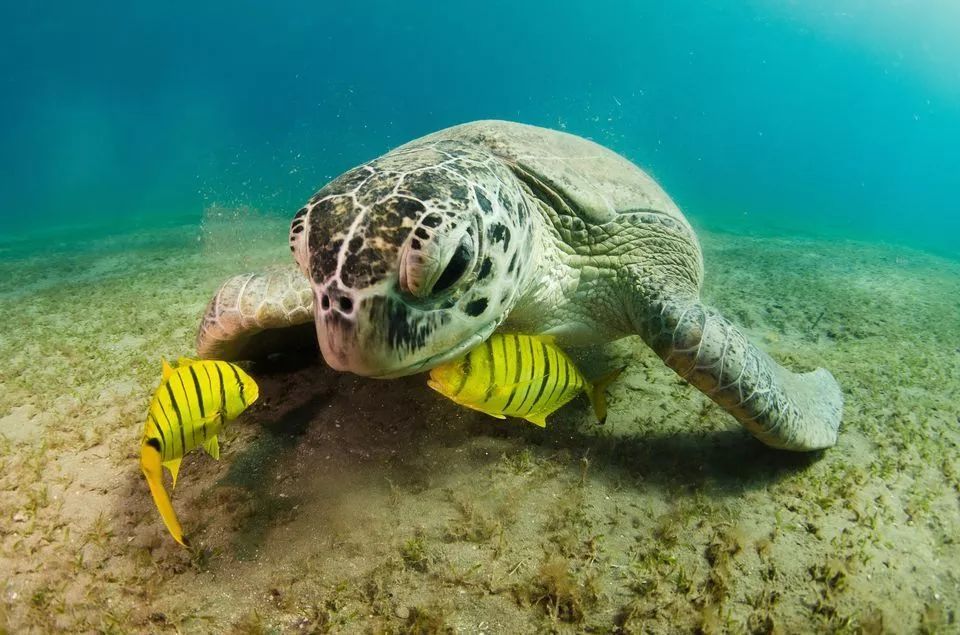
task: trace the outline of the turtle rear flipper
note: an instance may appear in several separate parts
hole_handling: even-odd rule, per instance
[[[836,445],[844,400],[839,385],[830,372],[822,368],[802,374],[794,373],[777,364],[770,356],[748,341],[739,329],[714,310],[703,305],[695,298],[685,300],[680,297],[650,301],[637,325],[642,337],[671,368],[735,417],[763,443],[776,448],[801,451],[822,449]]]
[[[241,274],[230,278],[222,284],[208,305],[201,323],[196,343],[199,356],[206,359],[237,360],[257,359],[276,352],[305,348],[317,349],[314,321],[313,292],[309,282],[295,265],[271,268],[262,272]]]

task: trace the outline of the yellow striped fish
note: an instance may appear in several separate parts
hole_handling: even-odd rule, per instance
[[[495,334],[491,338],[462,357],[431,369],[428,386],[461,405],[502,419],[506,415],[522,418],[542,427],[546,425],[545,418],[574,398],[581,390],[586,393],[600,422],[606,419],[605,389],[624,369],[617,370],[592,383],[583,376],[565,353],[554,344],[552,337],[508,334]]]
[[[223,361],[197,361],[181,357],[175,369],[162,359],[162,380],[154,395],[150,405],[141,443],[140,464],[159,512],[166,526],[176,541],[186,547],[186,540],[162,481],[161,465],[169,470],[175,487],[181,460],[190,451],[201,446],[215,459],[219,458],[218,435],[226,421],[237,417],[259,397],[259,389],[253,379],[237,366]]]

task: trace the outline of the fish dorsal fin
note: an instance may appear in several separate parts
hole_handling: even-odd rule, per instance
[[[219,450],[218,437],[216,435],[204,442],[203,447],[206,452],[215,460],[219,460]]]
[[[534,337],[542,342],[546,344],[556,346],[556,336],[551,334],[542,334],[534,336]]]
[[[178,358],[177,363],[178,367],[184,367],[196,363],[196,360],[182,356]]]
[[[172,478],[172,485],[171,489],[175,488],[177,480],[179,469],[183,458],[177,458],[163,463],[164,467],[165,467],[170,471]]]
[[[531,413],[524,417],[524,419],[542,428],[546,427],[546,419],[545,421],[546,414],[542,413]]]
[[[166,360],[167,359],[162,358],[162,380],[166,380],[170,377],[173,372],[173,368],[170,365]]]

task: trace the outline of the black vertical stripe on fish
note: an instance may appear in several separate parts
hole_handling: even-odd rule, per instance
[[[171,458],[173,456],[175,448],[175,438],[173,422],[161,400],[159,398],[158,401],[163,418],[166,424],[169,435],[169,439],[167,447],[170,449]]]
[[[565,365],[558,350],[552,347],[548,347],[548,350],[553,353],[556,363],[556,371],[552,377],[551,375],[551,380],[552,386],[549,394],[545,401],[547,403],[551,403],[555,396],[557,387],[559,386],[560,379],[559,375]]]
[[[496,368],[493,347],[490,339],[487,339],[484,347],[488,356],[489,374],[488,391],[491,391],[496,385]]]
[[[548,403],[553,386],[553,374],[554,374],[556,369],[554,368],[554,373],[548,373],[546,375],[546,381],[543,387],[542,392],[536,401],[538,405]],[[550,366],[553,367],[556,365],[551,360],[553,360],[551,347],[544,345],[543,348],[543,354],[545,359]]]
[[[508,355],[507,350],[506,338],[502,336],[499,340],[501,344],[502,352],[502,372],[503,374],[502,383],[505,384],[508,382],[508,376],[510,368]]]
[[[232,370],[229,364],[225,362],[219,361],[215,363],[221,369],[224,380],[224,385],[225,399],[229,399],[231,395],[238,393],[237,387],[231,387],[229,391],[227,390],[226,383],[226,378],[229,378],[231,376],[228,370]],[[225,400],[225,408],[227,402]]]
[[[517,407],[517,412],[524,412],[526,401],[533,389],[533,380],[535,377],[536,368],[535,359],[535,353],[533,343],[533,338],[528,337],[523,339],[525,339],[529,347],[530,352],[528,361],[521,365],[530,367],[530,376],[523,375],[527,386],[523,398]]]
[[[459,378],[459,383],[456,389],[452,394],[457,395],[462,391],[466,384],[469,372],[470,365],[469,358],[465,357],[460,368],[461,372],[457,374]]]
[[[187,385],[181,372],[177,372],[174,376],[178,379],[183,396],[186,401],[185,411],[186,409],[186,419],[189,421],[193,419],[194,415],[189,393],[187,387]]]
[[[561,365],[561,367],[563,374],[563,385],[560,391],[560,395],[561,397],[566,394],[572,369],[569,364],[565,363]]]
[[[183,395],[186,401],[186,406],[188,421],[194,421],[194,417],[192,409],[190,397],[186,383],[182,372],[177,372],[176,376],[179,381]],[[197,446],[197,429],[196,425],[191,425],[190,430],[192,445]],[[196,398],[199,400],[199,393]]]
[[[244,386],[239,375],[235,366],[231,364],[227,364],[232,371],[236,379],[238,386],[239,392],[239,396],[242,404],[245,408],[247,405],[244,390]]]
[[[148,416],[152,422],[156,430],[160,436],[160,440],[162,447],[166,447],[166,439],[164,433],[152,412],[148,412]]]
[[[492,397],[496,387],[496,370],[492,345],[491,341],[488,338],[478,349],[482,348],[487,357],[488,379],[485,385],[486,387],[483,395],[480,400],[480,403],[486,404]]]
[[[550,378],[550,361],[548,351],[546,346],[541,346],[545,368],[545,372],[538,393],[531,403],[531,405],[526,414],[532,412],[535,406],[538,405],[543,394],[545,388]]]
[[[538,399],[537,404],[549,404],[556,386],[556,367],[553,372],[547,374],[547,382],[544,388],[542,399]],[[552,347],[548,346],[543,347],[545,356],[548,360],[552,359],[556,360],[556,354]],[[551,363],[555,367],[557,362],[551,362]]]
[[[503,355],[500,359],[501,363],[497,364],[497,359],[494,354],[492,338],[486,341],[486,347],[489,358],[491,380],[488,384],[483,399],[483,403],[488,403],[493,399],[498,388],[507,381],[507,373],[509,368],[508,361],[506,354],[506,345],[502,338],[498,338],[501,343]],[[497,381],[497,371],[502,367],[503,381]]]
[[[198,391],[198,397],[203,418],[201,420],[201,431],[204,443],[208,440],[207,426],[208,422],[205,413],[206,407],[204,403],[205,399],[205,394],[200,389],[198,380],[196,376],[193,377],[197,383]],[[207,374],[208,384],[208,394],[209,392],[209,377]],[[193,366],[191,366],[191,373],[193,373]]]
[[[529,358],[526,363],[525,366],[529,367],[529,376],[524,378],[531,380],[531,381],[537,377],[542,376],[538,373],[536,361],[536,347],[537,341],[532,337],[526,337],[529,349]]]
[[[504,407],[504,411],[507,411],[515,398],[519,391],[520,372],[523,365],[521,362],[521,350],[519,337],[515,336],[504,336],[507,337],[511,337],[514,343],[515,361],[515,375],[512,389],[509,397]]]
[[[463,360],[462,381],[453,396],[457,396],[464,389],[468,382],[472,371],[472,358],[471,360],[472,351],[466,355]]]
[[[178,420],[178,428],[181,441],[182,452],[185,454],[187,452],[185,441],[183,419],[178,405],[175,398],[170,382],[168,381],[165,385],[172,405]]]
[[[542,378],[542,369],[538,368],[537,357],[535,347],[535,340],[532,338],[525,338],[529,349],[528,357],[525,361],[525,367],[529,367],[529,373],[525,373],[525,381],[527,388],[523,399],[516,409],[518,414],[530,411],[534,402],[534,398],[537,388],[534,384],[535,380]]]
[[[171,442],[171,454],[176,454],[174,428],[172,420],[162,400],[158,396],[156,400],[159,405],[162,412],[167,423],[170,434]]]
[[[203,401],[203,394],[200,387],[199,380],[196,374],[192,365],[188,369],[192,377],[197,396],[201,418],[205,418],[205,409]]]
[[[221,413],[226,412],[226,402],[224,382],[223,376],[219,365],[215,361],[214,365],[217,371],[218,378],[220,383],[219,387],[220,401],[220,407]]]
[[[213,381],[208,371],[207,364],[204,364],[200,366],[203,370],[207,381],[207,391],[208,392],[204,393],[206,399],[212,398],[214,393],[213,390]]]
[[[516,370],[515,371],[514,384],[518,384],[520,382],[522,367],[523,369],[522,358],[522,353],[519,336],[514,335],[509,337],[511,337],[514,343],[515,363]]]

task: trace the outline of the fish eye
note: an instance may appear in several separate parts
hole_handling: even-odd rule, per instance
[[[452,257],[432,288],[432,293],[440,293],[447,290],[460,280],[466,272],[469,265],[473,258],[474,251],[473,242],[469,233],[465,233],[461,239]]]

